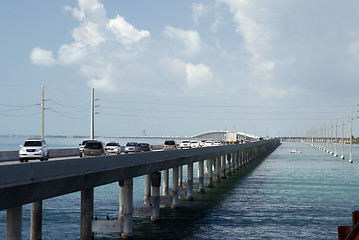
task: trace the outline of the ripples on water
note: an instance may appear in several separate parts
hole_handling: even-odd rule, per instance
[[[181,200],[181,208],[175,212],[166,207],[161,209],[161,223],[157,224],[150,223],[149,218],[134,218],[134,225],[135,239],[287,239],[337,239],[337,225],[351,225],[351,212],[359,209],[358,172],[359,160],[355,158],[359,153],[359,147],[354,145],[354,163],[350,165],[347,160],[341,160],[303,143],[283,143],[278,149],[264,159],[258,159],[239,171],[236,175],[230,176],[212,189],[206,189],[206,194],[195,194],[195,201],[191,202]],[[44,201],[43,239],[79,239],[80,230],[80,193],[74,193]],[[95,215],[103,219],[108,215],[112,218],[116,218],[118,214],[118,183],[95,188]],[[142,205],[143,197],[143,177],[134,179],[134,205]],[[24,210],[24,234],[23,239],[29,239],[29,205],[25,205]],[[0,211],[0,239],[6,239],[6,211]],[[120,234],[108,234],[104,235],[96,234],[96,239],[120,239]],[[303,154],[289,154],[291,148],[296,148],[302,150]]]

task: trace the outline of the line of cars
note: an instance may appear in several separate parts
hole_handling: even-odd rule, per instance
[[[79,146],[79,157],[90,156],[97,156],[113,154],[121,154],[122,150],[126,154],[131,153],[152,151],[152,146],[148,143],[129,142],[124,146],[123,150],[118,142],[109,142],[104,145],[102,141],[91,139],[85,139]],[[49,150],[46,141],[43,139],[27,139],[23,145],[20,145],[19,156],[20,162],[26,162],[32,159],[40,159],[41,161],[45,161],[49,159]],[[177,145],[174,140],[166,140],[162,146],[164,150],[171,150],[179,148],[181,149],[186,148],[196,148],[201,147],[222,145],[221,141],[201,140],[203,141],[191,140],[183,140]]]
[[[92,140],[88,139],[83,141],[80,145],[79,150],[80,157],[91,156],[97,156],[113,154],[121,154],[122,150],[121,145],[117,142],[109,142],[104,145],[101,141],[97,140]],[[132,153],[141,152],[152,151],[152,146],[148,143],[128,142],[124,148],[123,150],[125,154]]]
[[[166,140],[163,145],[163,150],[171,150],[176,149],[197,148],[201,147],[218,146],[223,145],[223,143],[221,141],[205,140],[200,141],[196,140],[183,140],[178,144],[173,140]]]

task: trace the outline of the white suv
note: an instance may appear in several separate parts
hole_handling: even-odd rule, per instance
[[[26,161],[26,162],[30,159],[41,159],[41,161],[46,160],[48,160],[49,156],[49,151],[45,140],[43,139],[29,139],[25,141],[24,145],[20,145],[21,149],[20,148],[19,154],[20,162]]]

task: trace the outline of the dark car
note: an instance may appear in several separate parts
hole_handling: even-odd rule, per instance
[[[140,152],[140,147],[139,147],[137,142],[128,142],[125,147],[125,154],[126,154],[130,152]]]
[[[104,148],[103,143],[100,141],[94,140],[90,140],[86,142],[84,148],[83,148],[81,156],[96,156],[107,155],[107,153]]]
[[[151,151],[152,149],[150,144],[148,143],[138,143],[138,145],[140,149],[140,151]]]

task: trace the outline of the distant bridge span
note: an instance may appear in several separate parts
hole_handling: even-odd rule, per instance
[[[234,132],[232,131],[226,131],[223,130],[219,131],[210,131],[198,134],[190,137],[192,139],[201,139],[225,141],[227,136],[228,132]],[[240,141],[241,140],[249,139],[250,140],[257,140],[260,138],[251,134],[236,131],[237,135],[237,139]]]

